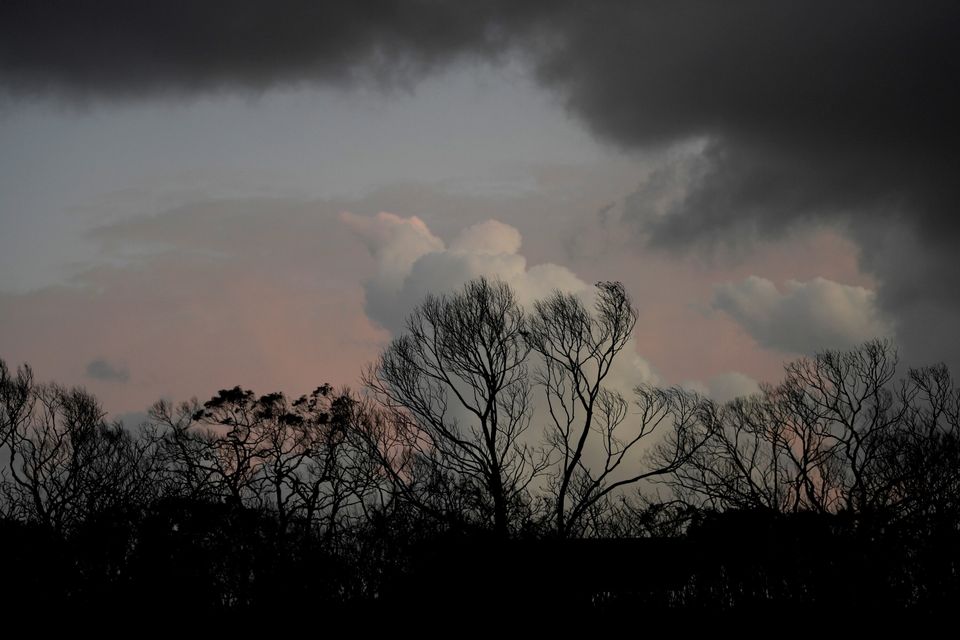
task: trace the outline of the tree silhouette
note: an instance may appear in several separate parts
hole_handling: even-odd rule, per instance
[[[482,278],[468,283],[455,294],[427,297],[408,318],[405,334],[391,342],[377,363],[365,375],[366,384],[394,417],[391,426],[399,438],[397,445],[415,452],[407,461],[418,467],[412,477],[395,470],[394,475],[408,497],[420,494],[431,485],[418,488],[411,485],[410,479],[448,480],[460,486],[465,508],[491,523],[495,533],[505,537],[511,525],[511,514],[522,507],[528,487],[545,463],[536,447],[524,439],[531,420],[530,389],[527,367],[526,319],[508,284]]]
[[[624,425],[630,409],[627,399],[619,392],[604,386],[616,358],[629,343],[638,314],[621,282],[601,282],[596,285],[594,310],[589,312],[578,296],[556,292],[545,300],[535,302],[527,338],[531,346],[542,358],[542,364],[536,371],[536,377],[545,393],[549,418],[545,436],[556,461],[550,484],[556,533],[561,537],[585,530],[585,520],[596,521],[604,517],[595,510],[610,506],[607,498],[614,492],[647,479],[670,473],[697,449],[698,443],[689,441],[689,426],[697,411],[700,398],[681,389],[660,389],[639,385],[635,390],[635,401],[638,408],[637,425]],[[665,424],[674,429],[672,453],[662,448],[660,457],[646,458],[659,464],[637,470],[642,444]]]
[[[758,509],[784,513],[810,512],[854,514],[862,523],[879,518],[877,525],[927,510],[930,501],[939,501],[942,510],[953,510],[952,489],[957,486],[959,392],[944,366],[910,370],[904,380],[896,381],[897,352],[888,341],[871,341],[849,351],[826,351],[785,365],[786,377],[778,386],[764,385],[760,394],[721,405],[710,404],[696,425],[706,443],[672,474],[668,482],[679,496],[693,504],[713,509]]]
[[[151,488],[145,480],[152,472],[149,443],[135,439],[119,424],[110,425],[104,422],[105,412],[94,397],[81,388],[70,389],[56,384],[36,384],[30,368],[22,367],[14,377],[0,361],[0,401],[3,407],[0,441],[9,458],[0,484],[5,512],[10,516],[38,523],[59,533],[71,530],[86,518],[121,504],[139,501]]]
[[[165,402],[158,402],[151,411],[156,439],[165,462],[170,495],[229,503],[237,506],[274,512],[281,535],[294,523],[320,529],[330,541],[338,530],[360,516],[369,502],[381,496],[377,462],[366,454],[353,426],[355,400],[346,391],[338,393],[325,385],[291,403],[280,392],[260,396],[239,387],[223,390],[202,405],[192,401],[175,409]]]
[[[476,600],[496,596],[498,611],[523,613],[541,606],[609,616],[673,609],[785,612],[843,602],[849,610],[946,610],[960,594],[960,390],[943,364],[897,372],[897,352],[887,341],[872,341],[846,351],[827,351],[786,364],[784,379],[749,397],[720,404],[683,389],[637,385],[629,396],[612,385],[615,359],[627,349],[637,315],[621,284],[599,282],[592,305],[557,291],[525,313],[506,284],[480,278],[450,295],[429,297],[410,317],[407,333],[393,341],[365,376],[372,394],[363,397],[325,385],[291,402],[281,392],[259,395],[240,387],[226,388],[205,402],[156,403],[147,422],[132,429],[107,421],[101,404],[83,389],[36,381],[28,365],[12,371],[0,359],[0,557],[5,565],[0,600],[22,613],[40,605],[66,612],[144,611],[176,596],[179,609],[198,613],[317,608],[405,612],[422,604],[474,611]]]

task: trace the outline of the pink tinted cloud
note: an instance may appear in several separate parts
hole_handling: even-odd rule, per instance
[[[740,372],[762,381],[779,379],[784,362],[798,355],[761,347],[745,329],[730,317],[711,308],[716,287],[724,283],[740,281],[754,274],[760,274],[781,286],[789,280],[807,280],[823,277],[843,283],[871,287],[875,284],[858,269],[856,248],[836,230],[816,229],[804,234],[795,234],[778,241],[761,242],[735,260],[646,249],[632,239],[628,245],[593,251],[575,258],[571,266],[585,279],[621,279],[635,298],[640,314],[636,333],[638,350],[653,363],[666,382],[679,383],[688,380],[702,380],[732,371]]]
[[[105,262],[80,274],[68,285],[22,294],[0,294],[0,355],[11,364],[29,360],[41,378],[88,386],[113,413],[141,410],[159,398],[207,397],[220,388],[239,384],[263,392],[279,390],[298,395],[324,382],[356,384],[363,366],[374,358],[389,337],[366,313],[363,284],[376,276],[378,261],[339,214],[346,209],[365,217],[391,209],[400,220],[415,216],[433,245],[453,242],[461,231],[493,215],[519,230],[527,264],[558,263],[587,283],[607,278],[624,281],[641,311],[636,334],[637,351],[668,384],[708,379],[734,371],[762,380],[776,380],[788,354],[763,348],[728,315],[710,309],[716,285],[758,275],[777,283],[823,277],[848,285],[874,286],[857,268],[857,251],[840,233],[825,228],[758,245],[735,261],[648,250],[627,230],[590,218],[634,185],[631,172],[568,171],[557,185],[547,180],[536,190],[486,197],[425,187],[390,188],[356,201],[307,203],[278,199],[199,203],[157,217],[136,219],[101,229],[92,236],[103,245]],[[98,359],[129,374],[127,381],[88,376],[87,366]],[[581,177],[571,190],[570,172]]]
[[[161,396],[181,400],[194,396],[206,398],[220,388],[239,384],[263,393],[276,390],[301,394],[325,382],[356,384],[362,364],[375,357],[386,335],[366,318],[358,274],[364,270],[363,250],[347,235],[338,237],[331,216],[305,210],[288,211],[272,221],[269,215],[245,222],[233,220],[248,233],[234,236],[229,247],[217,247],[219,235],[200,211],[192,222],[185,218],[155,219],[123,229],[109,229],[112,241],[133,244],[144,237],[160,238],[180,232],[175,228],[192,224],[197,235],[211,234],[202,251],[173,251],[136,259],[122,266],[99,266],[80,275],[70,286],[52,287],[29,294],[0,294],[0,355],[11,364],[29,361],[39,378],[84,385],[95,393],[112,413],[142,410]],[[130,371],[127,381],[98,379],[87,375],[86,366],[99,358]]]

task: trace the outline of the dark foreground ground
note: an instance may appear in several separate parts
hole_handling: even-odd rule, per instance
[[[418,533],[391,527],[336,541],[288,532],[280,535],[255,513],[207,505],[169,503],[143,513],[103,518],[68,536],[10,520],[0,523],[2,558],[0,595],[5,612],[57,612],[60,616],[112,617],[155,616],[158,611],[187,616],[257,612],[277,616],[368,613],[384,616],[463,615],[481,625],[495,615],[575,616],[579,619],[616,620],[620,615],[643,613],[755,614],[837,611],[883,615],[894,611],[949,612],[960,602],[960,548],[956,531],[900,534],[894,527],[877,530],[833,516],[777,516],[753,513],[732,513],[705,518],[678,537],[565,541],[533,537],[498,541],[481,533]]]

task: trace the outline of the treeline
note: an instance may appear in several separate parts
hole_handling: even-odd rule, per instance
[[[539,602],[601,612],[617,610],[797,608],[843,602],[850,608],[948,607],[960,593],[960,392],[944,365],[898,372],[895,349],[877,340],[850,351],[829,351],[786,365],[784,380],[746,398],[720,404],[688,390],[637,385],[627,394],[614,366],[633,333],[637,313],[620,283],[598,283],[591,302],[559,292],[524,311],[507,284],[479,279],[454,294],[428,297],[409,317],[406,330],[365,373],[362,394],[325,385],[298,400],[234,387],[202,403],[155,403],[143,425],[109,423],[98,401],[85,390],[38,382],[27,365],[12,370],[0,360],[0,544],[3,550],[3,602],[12,607],[137,611],[173,602],[178,611],[268,610],[272,607],[404,609],[425,600],[457,610],[480,600],[523,611]]]

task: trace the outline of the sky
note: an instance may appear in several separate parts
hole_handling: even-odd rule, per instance
[[[585,292],[598,280],[622,280],[638,306],[639,320],[621,374],[628,383],[684,384],[723,400],[777,379],[785,361],[881,336],[896,341],[904,365],[960,364],[960,271],[957,267],[960,123],[960,6],[946,2],[529,2],[408,0],[338,3],[295,1],[124,2],[111,0],[46,3],[12,0],[0,4],[0,357],[12,365],[29,362],[40,378],[88,387],[114,415],[136,415],[157,399],[203,398],[232,385],[299,395],[325,382],[357,386],[362,370],[403,327],[404,317],[426,293],[451,290],[479,274],[500,277],[528,304],[554,290]]]

